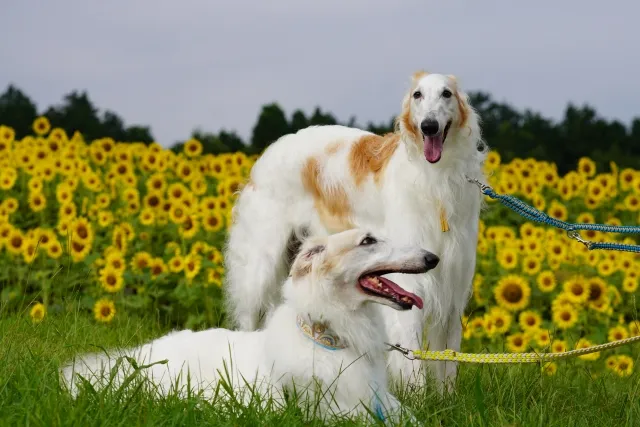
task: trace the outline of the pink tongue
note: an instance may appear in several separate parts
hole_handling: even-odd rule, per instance
[[[442,154],[443,146],[443,135],[441,134],[433,137],[425,136],[424,139],[424,153],[426,160],[432,163],[438,162]]]
[[[416,305],[419,309],[423,309],[423,302],[421,298],[414,294],[405,290],[390,280],[380,276],[377,278],[385,285],[392,290],[401,297],[407,297],[412,300],[414,305]]]

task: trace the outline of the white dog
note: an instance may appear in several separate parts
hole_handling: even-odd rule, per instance
[[[278,395],[284,389],[291,391],[294,386],[299,393],[318,400],[323,414],[366,414],[366,407],[379,418],[398,421],[402,407],[387,388],[385,361],[385,337],[379,313],[370,302],[386,305],[396,310],[409,312],[413,306],[423,307],[423,300],[380,275],[392,272],[414,274],[424,273],[438,264],[437,256],[417,246],[398,246],[363,230],[354,229],[327,237],[309,238],[296,258],[284,287],[285,302],[275,310],[264,330],[248,332],[213,329],[197,332],[187,330],[171,333],[142,346],[114,354],[132,356],[140,366],[166,359],[168,364],[157,364],[142,370],[162,394],[175,390],[183,394],[188,372],[192,384],[212,399],[217,384],[226,369],[233,386],[245,402],[250,396],[245,386],[256,386],[260,392]],[[62,370],[64,380],[72,393],[77,395],[77,386],[72,376],[79,373],[100,388],[100,376],[103,368],[110,370],[117,358],[97,353],[83,356]],[[114,380],[115,385],[121,385],[126,373],[122,371]],[[321,386],[319,394],[314,394],[314,383]]]
[[[459,352],[461,340],[461,317],[471,294],[471,284],[475,268],[478,227],[482,198],[478,188],[468,182],[465,175],[482,180],[482,163],[486,155],[486,146],[482,140],[478,116],[453,76],[421,72],[414,74],[410,90],[404,98],[395,133],[379,136],[363,130],[341,126],[313,126],[283,137],[269,146],[253,167],[250,180],[238,197],[233,214],[234,220],[227,243],[225,258],[227,269],[226,297],[238,329],[249,331],[259,327],[261,313],[268,316],[280,300],[279,284],[286,275],[291,256],[288,246],[302,235],[338,232],[353,227],[365,227],[393,237],[403,243],[420,245],[440,255],[442,260],[438,267],[425,275],[388,277],[425,299],[424,311],[384,312],[389,340],[411,348],[423,348],[423,332],[427,332],[427,346],[433,350],[453,349]],[[395,351],[389,358],[390,373],[410,381],[416,381],[415,366]],[[455,378],[456,368],[453,362],[433,362],[431,366],[437,379]]]

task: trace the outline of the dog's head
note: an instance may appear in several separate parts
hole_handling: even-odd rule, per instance
[[[415,306],[422,309],[423,303],[418,296],[402,288],[390,280],[381,276],[391,273],[419,274],[424,273],[436,267],[439,261],[437,256],[417,246],[400,246],[373,233],[362,229],[352,229],[325,237],[314,237],[306,240],[292,265],[288,294],[299,308],[317,305],[339,307],[349,310],[356,310],[366,302],[373,302],[386,305],[398,310],[408,310]]]
[[[467,95],[460,89],[456,78],[452,75],[434,74],[423,72],[418,72],[413,75],[411,88],[403,100],[402,111],[398,117],[396,123],[405,141],[415,146],[409,147],[413,150],[418,149],[424,156],[425,160],[432,164],[439,162],[447,146],[447,141],[454,139],[463,131],[467,131],[463,136],[473,138],[479,135],[478,116],[469,103]]]

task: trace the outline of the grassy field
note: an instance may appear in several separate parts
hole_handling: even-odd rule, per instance
[[[241,153],[207,154],[199,141],[190,139],[179,154],[155,144],[116,141],[107,137],[87,142],[80,133],[68,135],[41,116],[33,124],[34,134],[18,139],[12,128],[0,125],[0,425],[300,425],[305,411],[292,406],[264,411],[255,407],[243,408],[231,401],[200,402],[194,397],[182,402],[175,398],[157,399],[142,388],[85,395],[74,403],[58,389],[57,367],[74,353],[102,347],[134,345],[175,328],[201,329],[225,324],[222,286],[226,272],[221,248],[232,220],[231,209],[258,156]],[[640,335],[636,298],[640,293],[640,254],[616,251],[591,251],[562,231],[525,220],[490,198],[480,220],[473,295],[463,320],[463,352],[560,352]],[[438,396],[429,385],[421,390],[396,390],[399,396],[426,425],[559,425],[640,425],[637,364],[640,346],[628,346],[544,366],[462,366],[456,396]],[[581,158],[575,169],[562,175],[554,164],[530,158],[503,162],[498,152],[490,152],[485,165],[488,183],[500,194],[511,194],[557,219],[570,222],[636,225],[640,219],[640,171],[611,164],[609,170],[599,171],[591,159]],[[638,243],[636,236],[584,230],[580,237],[593,242]]]
[[[256,406],[245,408],[229,400],[203,402],[195,396],[184,401],[173,397],[159,398],[142,389],[133,387],[129,390],[108,390],[97,394],[85,393],[74,402],[58,384],[57,370],[73,353],[96,350],[96,346],[106,347],[135,345],[164,333],[154,319],[121,315],[108,324],[99,324],[70,310],[68,315],[51,315],[46,323],[33,324],[27,316],[0,315],[0,425],[69,426],[131,425],[176,426],[201,425],[229,426],[322,425],[365,425],[361,420],[343,419],[325,423],[315,418],[303,424],[303,410],[292,405],[282,408],[271,407],[263,411]],[[441,397],[428,386],[418,390],[399,390],[396,395],[428,426],[611,426],[636,425],[640,422],[639,385],[637,372],[623,379],[609,371],[593,379],[589,366],[577,366],[575,361],[560,362],[557,375],[549,376],[533,365],[508,366],[462,365],[455,394]]]

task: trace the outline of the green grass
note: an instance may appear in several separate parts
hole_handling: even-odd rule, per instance
[[[213,403],[203,402],[196,396],[181,400],[174,396],[160,399],[137,387],[125,391],[109,390],[93,394],[82,394],[75,403],[58,385],[57,368],[74,353],[96,350],[96,346],[106,347],[135,345],[165,333],[154,320],[118,315],[110,325],[97,324],[85,314],[73,313],[48,315],[42,324],[32,324],[27,314],[19,315],[3,313],[0,308],[0,425],[13,426],[29,425],[42,426],[131,426],[135,425],[174,426],[206,425],[228,426],[363,425],[359,420],[343,419],[324,424],[318,420],[302,421],[303,410],[292,404],[279,409],[271,407],[264,410],[255,405],[245,408],[231,400],[220,400]],[[457,394],[440,396],[429,386],[414,391],[396,390],[398,396],[426,426],[607,426],[640,425],[639,376],[636,372],[626,379],[606,373],[593,380],[585,364],[572,360],[559,363],[558,373],[551,377],[540,374],[540,369],[534,365],[513,366],[462,365],[458,377]]]

